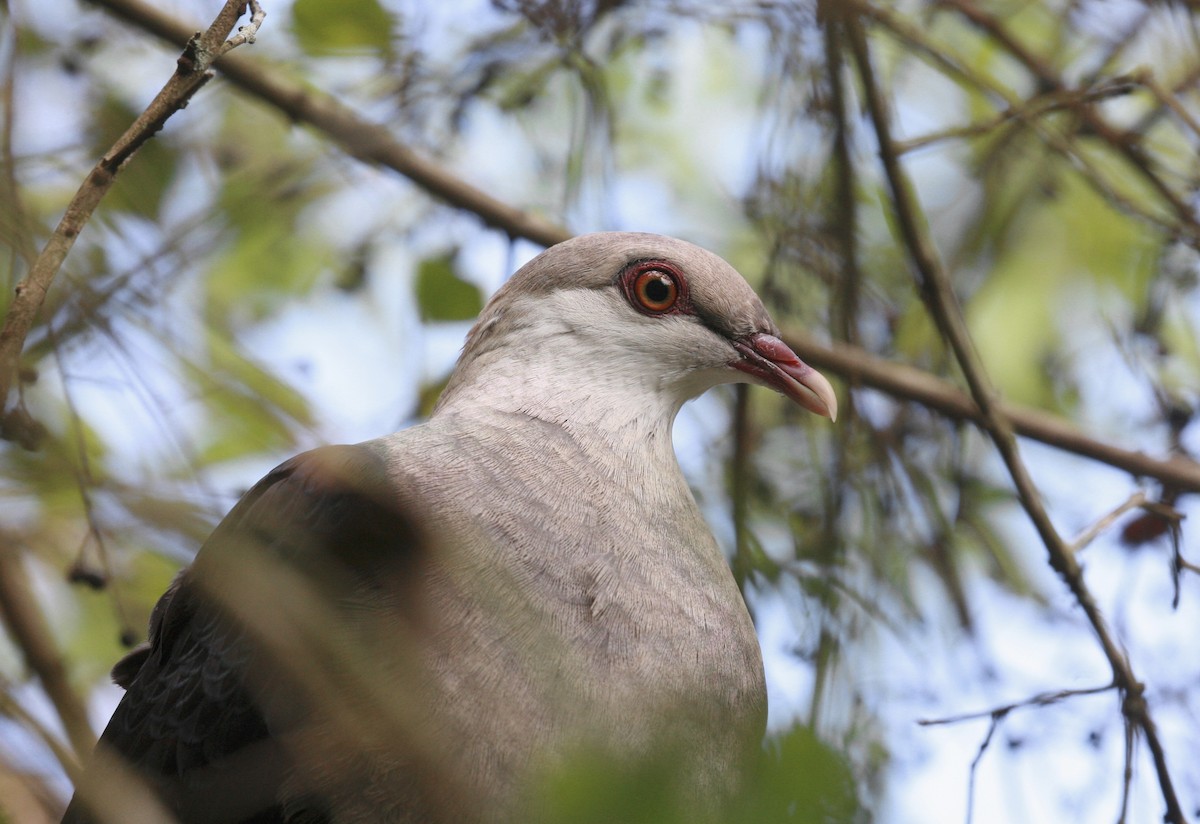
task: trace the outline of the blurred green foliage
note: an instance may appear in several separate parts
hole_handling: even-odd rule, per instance
[[[66,662],[80,685],[102,680],[124,631],[140,632],[155,598],[210,525],[266,466],[320,440],[363,439],[431,409],[448,371],[443,321],[467,321],[527,249],[382,170],[217,80],[128,164],[69,259],[27,344],[21,399],[48,432],[38,452],[0,443],[0,518],[7,543],[30,553],[34,567],[58,575],[80,565],[111,580],[105,593],[59,586],[44,593],[46,612],[60,617]],[[904,254],[850,62],[838,3],[397,3],[378,0],[297,0],[286,10],[271,6],[257,45],[241,53],[357,110],[497,197],[582,231],[605,228],[665,230],[728,256],[760,291],[783,330],[835,337],[956,381]],[[986,365],[1005,397],[1077,419],[1098,437],[1159,454],[1186,442],[1199,388],[1196,227],[1175,211],[1152,178],[1190,205],[1198,188],[1196,11],[1188,3],[992,2],[975,4],[1042,65],[1028,65],[947,2],[869,5],[860,20],[935,239]],[[737,569],[761,615],[781,599],[795,628],[787,653],[813,682],[790,710],[798,723],[772,741],[739,821],[857,821],[872,818],[911,753],[885,718],[890,702],[960,692],[967,681],[993,694],[988,652],[976,633],[981,590],[1045,611],[1047,628],[1068,621],[1049,606],[1059,594],[1034,541],[1011,524],[1011,489],[970,427],[843,383],[844,419],[830,428],[762,392],[703,446],[729,471],[692,479],[721,536],[738,535]],[[3,6],[7,56],[0,102],[0,272],[10,286],[25,272],[79,181],[169,73],[175,53],[102,13],[44,19]],[[622,806],[602,771],[549,790],[563,821],[669,821],[646,770],[647,805]],[[1114,503],[1111,483],[1053,510],[1066,529]],[[913,648],[914,672],[878,674],[889,642]],[[925,682],[924,657],[958,665],[953,685]],[[1148,71],[1193,123],[1129,74]],[[29,684],[30,672],[12,665],[5,684]],[[1104,117],[1117,137],[1097,133],[1086,114]],[[1115,550],[1088,563],[1116,565],[1125,557]],[[194,1],[196,19],[211,15],[211,4]]]
[[[455,255],[449,254],[427,259],[420,262],[416,270],[415,297],[422,321],[464,321],[473,319],[483,308],[483,300],[478,287],[461,279],[456,273],[454,267]]]

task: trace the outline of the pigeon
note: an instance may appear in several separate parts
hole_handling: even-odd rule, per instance
[[[734,577],[679,467],[672,443],[672,425],[683,403],[720,384],[743,382],[769,387],[816,414],[835,419],[838,399],[828,381],[794,355],[747,281],[720,257],[688,242],[652,234],[607,232],[579,236],[539,253],[494,294],[466,338],[461,356],[428,421],[376,440],[314,449],[282,463],[242,496],[151,613],[148,640],[116,665],[112,676],[125,690],[63,822],[134,820],[123,786],[139,787],[180,822],[509,822],[547,819],[547,787],[573,765],[666,765],[663,790],[701,821],[735,794],[761,747],[766,718],[765,672],[754,626]]]

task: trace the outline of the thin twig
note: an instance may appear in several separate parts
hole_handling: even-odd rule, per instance
[[[990,719],[989,728],[970,766],[969,773],[966,821],[970,824],[973,817],[975,782],[978,766],[1000,724],[1014,710],[1029,707],[1044,707],[1072,697],[1097,694],[1117,689],[1115,682],[1098,687],[1075,689],[1066,689],[1040,693],[1020,701],[995,707],[991,709],[935,719],[918,719],[916,723],[922,726],[934,726],[947,725],[986,718]]]
[[[237,34],[222,44],[218,52],[218,56],[224,55],[243,44],[251,45],[255,42],[257,34],[265,17],[265,12],[257,0],[249,0],[251,19],[249,24],[239,27]]]
[[[1172,91],[1162,86],[1149,69],[1142,69],[1135,73],[1135,79],[1154,95],[1161,105],[1176,115],[1196,136],[1200,138],[1200,122],[1183,105]]]
[[[215,65],[229,81],[245,92],[284,112],[294,121],[307,124],[323,132],[349,154],[359,159],[387,167],[410,179],[428,193],[452,206],[475,214],[487,225],[500,229],[512,237],[525,238],[541,245],[549,246],[569,238],[571,233],[561,226],[510,205],[463,181],[443,166],[424,156],[398,140],[382,125],[369,121],[332,96],[294,82],[285,72],[237,53],[220,57]],[[177,45],[186,42],[192,29],[186,24],[139,0],[89,0],[117,16],[162,39]]]
[[[1118,685],[1110,683],[1101,686],[1085,688],[1064,689],[1039,693],[1023,700],[1002,705],[985,710],[932,719],[919,719],[915,722],[921,726],[943,726],[990,717],[992,718],[1003,717],[1018,709],[1047,706],[1073,697],[1098,694],[1116,689]]]
[[[1123,730],[1124,746],[1124,759],[1121,804],[1118,820],[1118,824],[1123,824],[1127,821],[1130,793],[1133,777],[1133,766],[1135,735],[1135,731],[1132,725],[1126,723]]]
[[[63,397],[71,423],[72,434],[75,444],[78,467],[75,473],[75,481],[79,494],[87,529],[79,554],[67,577],[72,583],[82,581],[94,588],[108,584],[122,641],[135,637],[122,593],[116,584],[102,526],[96,511],[92,490],[96,485],[96,477],[92,470],[83,423],[70,381],[65,378],[66,373],[61,355],[61,345],[54,323],[50,321],[47,325],[47,331],[60,372],[64,377],[62,383]],[[87,572],[83,557],[90,542],[94,542],[104,575],[98,581],[92,574]]]
[[[945,140],[977,137],[988,134],[1008,122],[1016,120],[1026,123],[1033,119],[1081,105],[1117,96],[1127,95],[1136,85],[1130,78],[1112,78],[1106,85],[1081,90],[1040,96],[1029,101],[1022,107],[1007,107],[990,118],[963,126],[955,127],[897,142],[897,153],[904,154]]]
[[[1154,171],[1136,133],[1116,129],[1092,106],[1079,106],[1075,111],[1090,130],[1122,156],[1171,208],[1180,224],[1179,231],[1194,247],[1200,245],[1200,223],[1193,208]],[[953,8],[969,22],[990,37],[1029,70],[1043,87],[1062,92],[1067,88],[1061,78],[1050,65],[1024,46],[999,19],[972,0],[938,0],[939,4]]]
[[[150,104],[92,169],[68,205],[57,227],[28,273],[17,285],[0,334],[0,435],[15,440],[27,440],[28,419],[19,411],[10,415],[9,395],[16,379],[22,349],[53,280],[78,236],[126,162],[162,128],[168,118],[185,106],[191,98],[212,76],[208,70],[212,60],[240,16],[245,3],[228,0],[209,29],[202,34],[190,35],[184,52],[178,60],[175,72]]]
[[[1046,548],[1051,567],[1059,574],[1083,611],[1113,671],[1114,682],[1123,693],[1122,711],[1130,723],[1136,724],[1145,737],[1152,756],[1166,808],[1165,818],[1173,824],[1184,824],[1184,818],[1159,736],[1143,696],[1144,687],[1137,679],[1084,580],[1082,570],[1053,525],[1019,451],[1011,422],[1004,416],[966,324],[948,276],[926,231],[924,215],[894,147],[886,104],[877,86],[865,36],[858,25],[849,26],[851,46],[859,69],[866,104],[877,139],[880,158],[891,194],[894,212],[903,243],[917,273],[920,292],[940,332],[952,350],[981,413],[983,427],[992,440],[1007,469],[1025,511]]]
[[[928,37],[924,29],[909,22],[889,8],[877,6],[866,0],[843,0],[862,14],[880,25],[919,56],[923,57],[949,76],[1005,104],[1014,114],[1015,120],[1028,128],[1041,140],[1073,166],[1084,182],[1118,211],[1131,216],[1169,236],[1188,234],[1177,222],[1143,207],[1124,194],[1118,191],[1087,153],[1078,149],[1072,136],[1062,134],[1044,125],[1041,118],[1026,116],[1023,110],[1024,102],[1015,93],[987,75],[977,71],[963,61],[951,58]]]
[[[1127,500],[1102,517],[1077,536],[1069,545],[1069,550],[1076,554],[1092,543],[1098,536],[1111,527],[1116,520],[1128,511],[1146,504],[1149,500],[1143,491],[1136,491]]]
[[[975,755],[971,762],[969,769],[967,796],[966,824],[971,824],[973,817],[974,801],[976,782],[977,768],[987,750],[994,735],[1002,722],[1003,716],[993,715],[990,722],[988,730]]]

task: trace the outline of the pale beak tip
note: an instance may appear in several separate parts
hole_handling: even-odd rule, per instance
[[[831,384],[821,373],[811,369],[799,382],[812,392],[816,399],[823,408],[812,408],[812,410],[829,418],[832,422],[836,422],[838,411],[838,402],[836,394]]]

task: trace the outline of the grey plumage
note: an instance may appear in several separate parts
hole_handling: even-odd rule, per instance
[[[149,644],[119,669],[128,692],[101,740],[144,772],[183,821],[513,821],[536,817],[536,777],[582,751],[632,759],[670,750],[679,775],[677,791],[699,810],[713,807],[734,790],[762,735],[766,708],[761,658],[747,609],[674,458],[670,427],[682,403],[719,383],[747,380],[772,386],[812,410],[834,416],[836,402],[827,383],[786,349],[756,295],[722,259],[682,241],[641,233],[587,235],[550,248],[517,273],[486,307],[429,422],[355,447],[327,447],[288,461],[257,485],[227,517],[155,611]],[[89,820],[77,799],[65,821]]]

